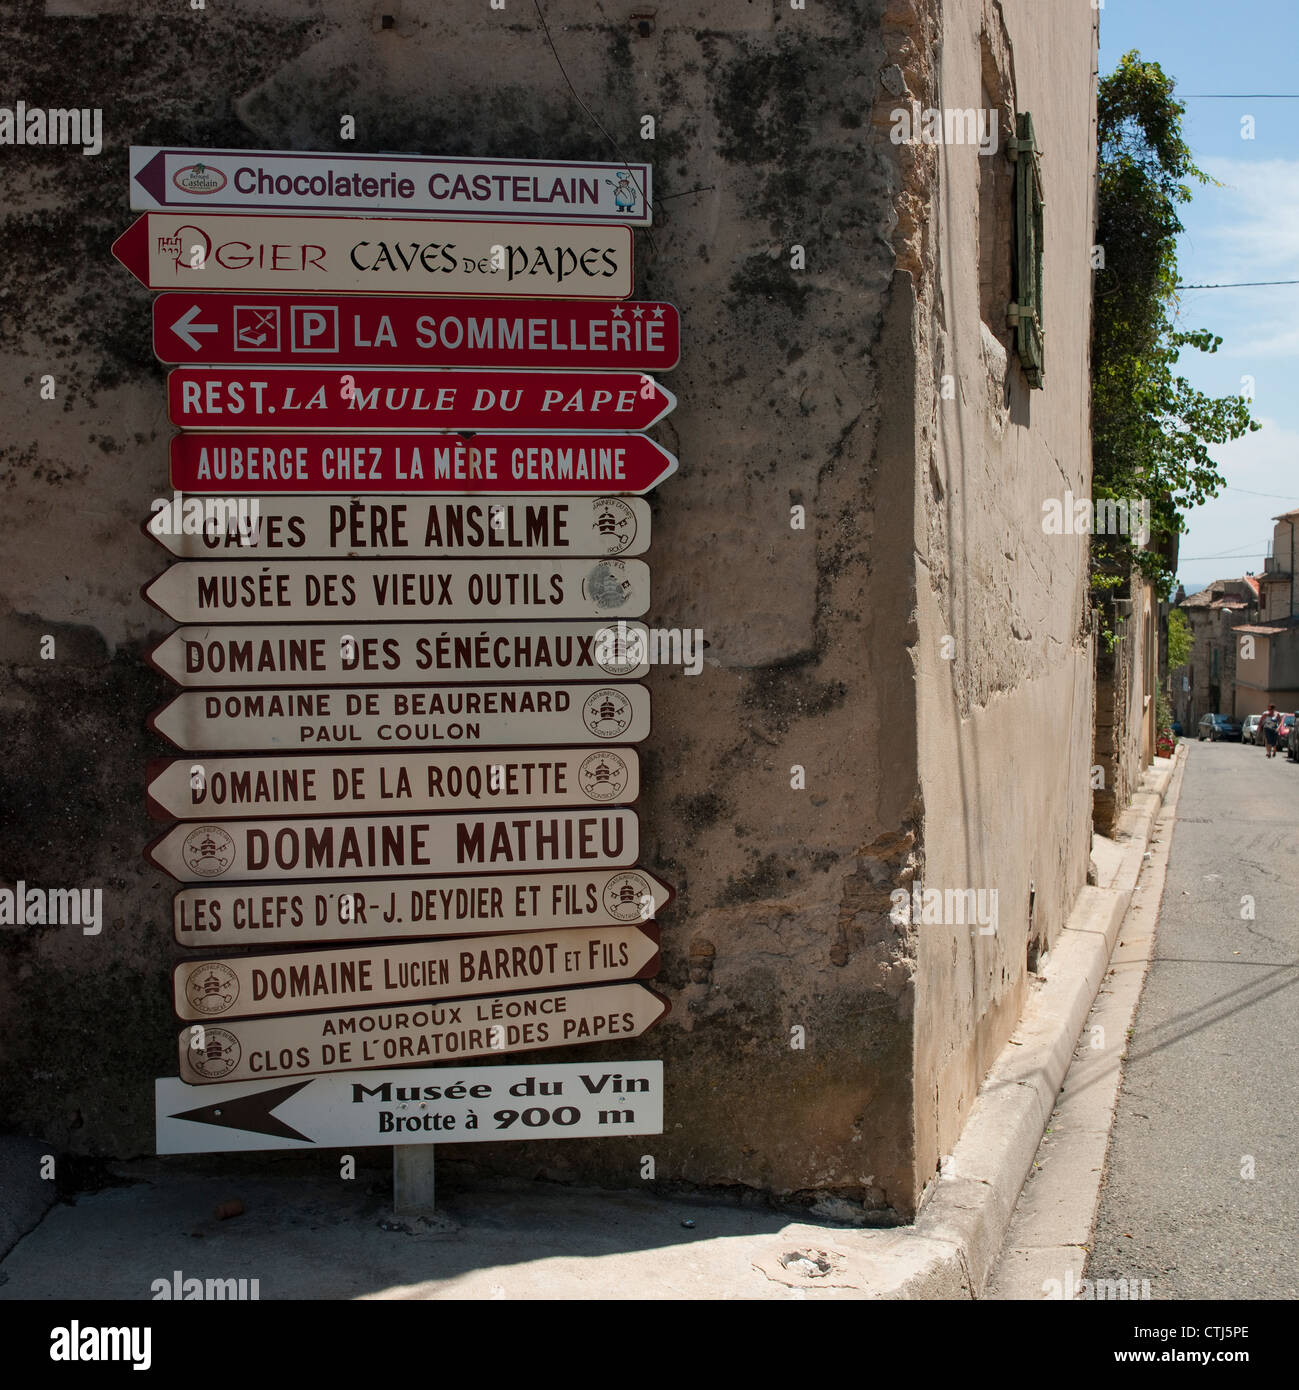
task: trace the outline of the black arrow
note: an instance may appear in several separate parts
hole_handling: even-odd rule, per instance
[[[203,1106],[168,1117],[293,1139],[311,1143],[315,1141],[297,1131],[270,1113],[274,1109],[312,1082],[316,1078],[309,1078],[304,1081],[252,1095]]]

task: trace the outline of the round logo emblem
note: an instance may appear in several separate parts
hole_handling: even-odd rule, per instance
[[[611,676],[626,676],[645,662],[647,645],[645,630],[638,626],[632,626],[620,620],[616,625],[602,628],[596,635],[594,645],[594,663]]]
[[[192,1008],[201,1013],[211,1015],[223,1013],[233,1005],[239,994],[238,976],[227,966],[220,963],[211,963],[198,966],[191,970],[186,982],[186,996]]]
[[[583,705],[583,722],[588,729],[601,739],[614,739],[623,734],[630,725],[632,717],[631,701],[619,690],[611,688],[601,688],[592,693]]]
[[[226,1077],[237,1065],[241,1056],[241,1048],[237,1038],[226,1029],[194,1025],[187,1033],[191,1041],[200,1037],[198,1031],[201,1027],[201,1046],[190,1046],[189,1056],[192,1069],[206,1079],[212,1080]]]
[[[611,916],[621,922],[646,921],[653,916],[656,906],[649,881],[639,873],[629,872],[612,875],[604,890],[603,897],[604,906]]]
[[[605,802],[616,800],[626,790],[630,779],[629,769],[624,759],[612,751],[594,753],[584,760],[579,769],[579,782],[586,795],[594,800]]]
[[[637,531],[635,512],[627,502],[617,497],[592,499],[592,524],[596,539],[604,548],[604,555],[613,556],[625,552],[635,538]]]
[[[222,827],[209,825],[196,827],[186,835],[182,849],[182,856],[187,867],[194,873],[202,877],[216,877],[228,871],[234,862],[235,854],[235,842]]]
[[[599,610],[613,610],[625,606],[632,593],[633,585],[627,571],[626,562],[618,560],[601,560],[586,573],[582,586],[583,596]]]
[[[226,186],[227,180],[223,173],[207,165],[198,163],[180,169],[173,175],[172,182],[178,189],[193,195],[209,195],[220,191]]]

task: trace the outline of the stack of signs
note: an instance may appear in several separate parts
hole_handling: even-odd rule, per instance
[[[634,1063],[615,1071],[571,1066],[365,1073],[641,1035],[667,1012],[667,1001],[643,983],[659,966],[658,912],[672,891],[638,865],[639,744],[650,731],[640,620],[650,609],[648,492],[675,469],[676,460],[642,432],[673,410],[675,398],[647,373],[676,365],[680,328],[672,305],[623,302],[632,289],[632,225],[648,225],[648,167],[265,152],[132,149],[132,206],[146,210],[112,251],[158,297],[154,307],[154,351],[169,364],[172,499],[146,525],[178,561],[144,589],[146,599],[182,626],[152,653],[155,666],[184,690],[150,718],[150,727],[187,755],[149,766],[149,813],[175,823],[146,850],[153,863],[187,885],[175,898],[174,933],[180,945],[228,952],[174,970],[180,1076],[158,1082],[159,1152],[466,1139],[661,1132],[661,1063]],[[505,1104],[488,1130],[430,1099]],[[572,1103],[518,1108],[517,1096],[565,1095]]]

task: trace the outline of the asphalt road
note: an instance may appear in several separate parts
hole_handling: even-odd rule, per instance
[[[1154,955],[1136,1017],[1107,1162],[1088,1278],[1149,1280],[1152,1299],[1293,1299],[1299,1281],[1299,766],[1249,745],[1192,741],[1179,803]],[[1253,898],[1254,921],[1241,917],[1244,895]]]

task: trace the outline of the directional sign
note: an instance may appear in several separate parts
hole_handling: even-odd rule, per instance
[[[639,743],[650,733],[650,694],[642,685],[591,685],[553,686],[517,685],[490,687],[390,687],[330,690],[186,692],[149,716],[148,727],[180,749],[192,752],[433,747],[440,745],[518,746],[575,743]]]
[[[590,301],[443,299],[433,302],[395,297],[186,294],[161,294],[153,303],[153,348],[160,361],[190,364],[311,363],[396,366],[666,371],[679,361],[679,315],[674,305],[658,302],[595,303]]]
[[[196,626],[179,628],[149,654],[154,667],[179,685],[194,687],[234,686],[361,685],[498,680],[637,680],[649,670],[647,663],[628,659],[647,652],[647,631],[641,623],[601,621],[470,625],[417,623],[337,625]],[[346,706],[342,697],[305,708],[311,692],[299,692],[302,698],[279,712],[324,717],[367,711],[370,705]],[[492,712],[466,706],[457,713]],[[538,703],[531,712],[546,712]]]
[[[299,883],[277,884],[272,887],[226,885],[198,886],[178,891],[173,900],[174,937],[182,946],[204,948],[274,947],[312,943],[411,937],[427,938],[546,930],[561,927],[602,927],[649,921],[672,901],[672,889],[640,868],[554,873],[334,882],[327,886]]]
[[[112,244],[112,253],[146,288],[164,290],[326,292],[436,296],[505,296],[624,300],[632,290],[632,231],[625,226],[310,216],[244,216],[145,212]]]
[[[615,1063],[452,1067],[324,1074],[281,1085],[264,1081],[209,1084],[200,1092],[176,1078],[159,1078],[155,1085],[157,1152],[163,1154],[302,1149],[306,1145],[347,1149],[378,1145],[651,1135],[663,1133],[663,1062],[621,1062]]]
[[[131,146],[131,209],[245,210],[301,214],[351,213],[362,216],[428,214],[454,217],[599,222],[648,226],[653,202],[649,164],[616,164],[313,152],[181,149]]]
[[[253,1079],[260,1080],[470,1057],[631,1038],[643,1034],[669,1012],[669,1001],[641,983],[625,983],[433,1003],[219,1023],[205,1022],[186,1025],[178,1037],[180,1080],[192,1084]]]
[[[149,765],[147,794],[150,814],[159,820],[307,814],[322,815],[461,810],[480,806],[499,811],[511,806],[526,807],[633,803],[639,794],[639,759],[632,748],[475,753],[465,752],[300,755],[271,757],[156,760]]]
[[[649,504],[642,498],[506,498],[495,499],[388,496],[343,498],[278,496],[226,498],[173,495],[156,501],[145,532],[180,558],[276,558],[401,556],[440,557],[639,555],[649,548],[651,529]]]
[[[168,379],[169,417],[174,424],[193,429],[268,429],[645,430],[662,419],[677,405],[674,396],[648,376],[614,372],[564,373],[537,371],[457,371],[422,368],[392,369],[313,367],[184,368],[171,372]]]
[[[349,493],[422,492],[468,494],[562,494],[647,493],[676,471],[677,458],[642,434],[476,434],[469,438],[454,434],[376,433],[179,433],[170,440],[171,485],[182,492],[257,493]]]
[[[272,620],[353,618],[360,622],[388,618],[423,618],[432,615],[449,620],[540,617],[644,616],[650,605],[648,566],[642,560],[602,559],[437,560],[340,561],[336,567],[299,562],[199,561],[176,563],[143,589],[145,599],[177,622],[223,621],[262,617]]]
[[[471,997],[504,989],[551,988],[654,976],[659,968],[658,928],[638,925],[588,930],[568,930],[450,940],[234,957],[178,965],[173,972],[174,1007],[181,1020],[223,1019],[300,1012],[304,1010]]]
[[[193,882],[222,877],[232,880],[398,876],[588,867],[620,867],[634,865],[639,850],[637,814],[629,809],[593,808],[577,811],[366,818],[241,821],[177,825],[146,846],[145,855],[154,865],[180,881]]]

